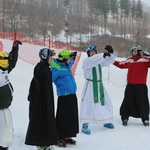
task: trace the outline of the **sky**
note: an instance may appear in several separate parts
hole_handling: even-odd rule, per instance
[[[148,6],[150,7],[150,0],[140,0],[143,2]]]
[[[103,79],[104,85],[111,98],[113,106],[114,113],[114,117],[113,121],[115,128],[113,129],[108,129],[103,127],[103,124],[90,124],[89,127],[91,131],[91,135],[86,135],[81,132],[81,124],[79,124],[80,128],[80,131],[76,138],[73,138],[77,141],[77,145],[68,145],[65,149],[68,150],[150,150],[150,127],[146,127],[142,125],[141,119],[130,118],[129,122],[127,127],[122,126],[119,114],[119,109],[123,99],[124,95],[124,91],[126,83],[126,74],[127,70],[123,70],[119,69],[112,65],[108,67],[103,68]],[[9,150],[37,150],[36,146],[28,146],[24,144],[28,123],[28,108],[29,104],[27,100],[29,86],[33,73],[34,65],[30,64],[26,62],[19,58],[16,68],[10,73],[10,81],[14,88],[14,98],[12,104],[10,108],[12,112],[13,119],[14,135],[14,141],[12,145]],[[80,109],[81,97],[83,85],[84,78],[82,69],[82,65],[83,59],[87,57],[86,53],[83,52],[82,54],[75,73],[75,78],[77,85],[77,92],[79,113],[80,115]],[[39,50],[41,46],[28,45],[24,42],[20,49],[19,53],[25,53],[27,50],[30,56],[30,51],[33,47]],[[12,41],[0,39],[3,42],[5,51],[9,51],[12,45]],[[54,84],[55,106],[56,109],[57,102],[56,89]],[[148,88],[150,88],[150,75],[148,75]],[[60,150],[64,149],[54,146],[55,150]],[[115,58],[119,60],[121,58]]]

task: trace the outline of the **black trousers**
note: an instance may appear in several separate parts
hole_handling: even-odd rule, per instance
[[[72,94],[72,95],[63,96],[59,96],[58,99],[57,108],[56,119],[56,123],[58,138],[60,140],[69,137],[76,137],[76,134],[79,133],[79,128],[78,111],[78,107],[76,94]]]
[[[140,118],[143,120],[141,121],[148,120],[149,120],[149,105],[148,94],[148,90],[147,85],[143,84],[127,84],[124,95],[124,98],[122,104],[120,108],[120,112],[121,118],[122,120],[127,119],[131,116],[136,118]]]

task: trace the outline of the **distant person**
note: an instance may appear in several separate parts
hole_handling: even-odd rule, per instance
[[[35,67],[34,70],[34,74],[32,80],[30,84],[28,100],[30,104],[29,105],[29,123],[25,141],[25,144],[37,146],[37,150],[51,150],[55,149],[51,146],[57,144],[57,138],[56,125],[55,118],[54,103],[54,99],[52,81],[52,74],[49,66],[52,60],[52,57],[55,53],[51,50],[47,48],[42,48],[39,53],[40,61]]]
[[[108,52],[97,54],[97,49],[95,45],[91,45],[86,49],[87,55],[88,57],[84,59],[83,63],[82,68],[84,72],[85,82],[82,94],[81,108],[80,111],[80,120],[83,124],[82,125],[82,132],[89,135],[92,133],[88,127],[89,123],[99,123],[97,124],[103,123],[105,128],[106,127],[111,129],[115,128],[112,122],[113,118],[113,109],[112,105],[111,100],[105,88],[104,87],[102,79],[102,67],[108,66],[113,63],[116,56],[113,51],[113,49],[111,46],[107,45],[105,48]]]
[[[76,92],[77,89],[75,80],[71,70],[71,68],[74,63],[77,53],[78,52],[72,52],[72,53],[68,50],[61,50],[58,55],[58,58],[53,59],[53,62],[51,63],[52,71],[52,79],[56,86],[58,98],[57,104],[56,121],[57,131],[58,137],[58,141],[57,146],[62,147],[66,147],[68,143],[69,144],[75,145],[76,143],[76,141],[72,138],[75,137],[76,137],[78,132],[79,132],[78,113],[78,108]]]
[[[144,126],[149,126],[149,106],[148,93],[148,89],[146,83],[147,78],[148,68],[150,68],[150,58],[142,56],[140,52],[142,51],[138,45],[135,45],[131,47],[131,55],[133,55],[126,60],[124,61],[116,61],[115,60],[114,65],[122,69],[128,69],[127,79],[127,83],[126,88],[124,94],[124,98],[120,108],[120,114],[123,126],[127,126],[130,115],[131,117],[140,118],[141,118]]]
[[[1,51],[0,54],[0,150],[8,150],[8,148],[12,145],[13,139],[14,134],[13,129],[12,114],[10,109],[9,108],[13,99],[13,89],[12,85],[9,80],[9,73],[15,68],[18,58],[19,44],[23,44],[19,41],[17,40],[13,42],[12,49],[8,55],[6,52]]]

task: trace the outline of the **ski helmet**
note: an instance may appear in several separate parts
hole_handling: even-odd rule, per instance
[[[39,56],[42,62],[43,61],[48,61],[48,60],[50,56],[54,56],[55,55],[55,51],[53,50],[51,50],[47,48],[44,48],[39,51]]]
[[[4,52],[0,52],[0,67],[4,68],[5,70],[7,68],[9,64],[8,61],[9,57],[8,53]]]
[[[141,50],[139,45],[135,45],[131,47],[131,51],[132,50],[143,51]]]
[[[66,60],[71,57],[71,52],[70,51],[65,49],[66,50],[61,50],[58,55],[60,61],[65,60]]]
[[[95,50],[97,54],[97,49],[95,45],[89,45],[86,50],[88,57],[90,57],[90,51]]]

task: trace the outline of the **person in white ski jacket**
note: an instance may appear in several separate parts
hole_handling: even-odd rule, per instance
[[[101,53],[97,54],[97,50],[95,45],[89,45],[86,51],[88,56],[83,62],[82,68],[84,72],[85,82],[82,94],[81,108],[80,111],[80,120],[82,124],[82,132],[89,135],[91,134],[91,132],[88,127],[89,122],[90,123],[99,123],[97,124],[103,123],[105,128],[106,127],[111,129],[115,128],[112,122],[113,118],[113,109],[112,105],[111,100],[106,90],[103,85],[102,78],[102,67],[108,66],[109,65],[113,63],[116,56],[114,52],[112,46],[108,45],[104,48],[109,52]]]
[[[17,40],[13,42],[13,44],[12,49],[8,55],[6,52],[1,51],[0,54],[0,150],[8,150],[8,148],[12,145],[13,139],[13,126],[11,110],[9,108],[13,99],[13,89],[12,85],[9,80],[9,73],[15,68],[18,58],[19,44],[23,44],[19,41]]]

